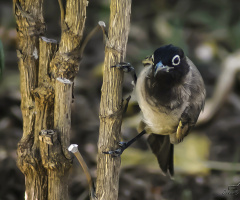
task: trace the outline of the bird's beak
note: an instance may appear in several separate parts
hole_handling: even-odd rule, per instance
[[[153,56],[152,55],[147,57],[142,61],[142,62],[144,66],[144,67],[149,65],[153,65],[154,64],[153,61]]]
[[[169,71],[169,70],[174,68],[175,67],[170,67],[166,65],[163,65],[161,61],[157,63],[155,67],[154,77],[155,75],[156,77],[156,74],[160,71],[170,72]]]

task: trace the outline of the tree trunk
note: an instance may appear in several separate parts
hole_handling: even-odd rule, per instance
[[[103,154],[102,152],[112,150],[118,148],[118,143],[120,140],[120,135],[122,120],[123,107],[122,92],[123,72],[117,69],[110,68],[121,61],[124,61],[126,53],[126,48],[130,24],[131,0],[111,0],[110,11],[109,34],[106,42],[104,67],[102,91],[100,107],[100,126],[98,146],[97,178],[96,193],[99,200],[116,200],[118,196],[120,162],[120,157],[113,157],[110,155]]]
[[[70,135],[72,91],[72,82],[78,70],[80,58],[74,55],[79,48],[82,37],[85,23],[86,15],[87,0],[67,0],[65,10],[60,1],[62,25],[62,34],[59,46],[56,41],[42,37],[45,32],[45,26],[42,12],[43,0],[13,0],[14,10],[16,18],[19,44],[17,53],[19,61],[21,96],[21,105],[23,120],[23,135],[21,140],[18,145],[18,158],[17,162],[18,166],[25,176],[25,182],[26,188],[25,199],[52,200],[68,200],[68,185],[67,180],[72,161],[66,149],[69,145]]]

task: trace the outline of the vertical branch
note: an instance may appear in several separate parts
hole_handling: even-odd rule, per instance
[[[62,23],[62,33],[58,51],[51,63],[51,77],[56,78],[61,77],[73,80],[77,73],[79,65],[80,59],[78,50],[80,49],[80,45],[82,38],[85,25],[86,15],[86,8],[88,4],[87,0],[70,0],[66,2],[66,12],[64,20]],[[65,12],[60,12],[63,13]]]
[[[38,45],[39,35],[43,35],[45,28],[42,13],[43,0],[38,0],[33,3],[29,0],[23,1],[25,0],[13,0],[14,8],[18,30],[18,49],[17,53],[19,60],[20,79],[21,95],[22,100],[21,102],[21,106],[23,117],[23,138],[29,134],[33,133],[34,121],[34,102],[31,93],[31,91],[37,87],[37,82],[38,60],[38,51],[39,53]]]
[[[54,110],[54,128],[56,131],[58,140],[53,145],[56,151],[54,154],[54,148],[50,148],[49,152],[53,157],[54,161],[52,167],[46,166],[48,173],[48,199],[55,200],[68,200],[68,187],[67,180],[71,163],[71,159],[67,149],[70,143],[71,114],[72,92],[72,87],[74,78],[77,74],[80,61],[80,57],[76,53],[80,48],[83,32],[85,25],[86,14],[87,0],[71,0],[66,1],[66,6],[62,5],[61,0],[60,0],[62,33],[58,51],[56,53],[50,64],[50,76],[54,83],[53,83],[55,91]],[[54,155],[59,155],[54,159]],[[66,9],[64,12],[64,6]],[[48,159],[48,156],[44,157]]]
[[[62,28],[62,34],[59,49],[56,41],[41,37],[45,31],[45,26],[42,12],[43,4],[43,0],[13,0],[13,4],[17,25],[19,43],[17,52],[19,60],[19,64],[22,102],[21,106],[23,118],[23,136],[18,146],[18,166],[25,175],[26,184],[26,199],[51,200],[68,199],[68,187],[67,182],[68,172],[71,165],[71,160],[66,149],[69,145],[70,135],[71,116],[72,88],[72,81],[77,73],[80,59],[74,55],[74,51],[79,50],[85,24],[87,0],[69,0],[66,4],[66,13],[60,0]],[[57,131],[51,131],[54,127]]]
[[[118,148],[118,143],[120,140],[120,133],[122,121],[122,113],[123,109],[122,100],[122,89],[123,73],[117,69],[109,68],[124,60],[126,53],[126,48],[130,24],[131,0],[111,0],[110,10],[109,37],[106,43],[105,53],[104,68],[102,91],[100,107],[100,126],[98,146],[97,187],[96,191],[98,199],[116,200],[118,196],[120,161],[120,157],[111,157],[110,155],[106,155],[101,152],[106,151]]]
[[[18,151],[17,149],[18,156],[17,163],[19,168],[25,175],[25,182],[26,190],[25,194],[27,199],[37,199],[42,200],[46,199],[47,189],[47,181],[44,168],[41,166],[41,162],[39,154],[39,143],[35,136],[36,112],[36,108],[32,91],[38,86],[38,66],[39,56],[38,58],[39,50],[39,36],[44,34],[45,28],[42,11],[43,5],[43,0],[13,0],[13,4],[17,27],[18,41],[18,49],[17,53],[19,61],[18,64],[20,72],[21,103],[21,107],[23,120],[23,135],[20,142],[18,144]]]
[[[57,132],[52,130],[42,130],[39,136],[40,144],[40,148],[42,163],[45,169],[47,169],[48,183],[47,187],[48,187],[47,199],[50,200],[67,200],[68,198],[68,173],[66,173],[70,167],[71,166],[69,160],[65,158],[62,152],[61,144],[60,144],[58,139]]]
[[[45,37],[40,37],[39,42],[39,66],[38,81],[39,85],[47,84],[51,85],[51,81],[49,75],[49,66],[52,59],[58,48],[58,44],[56,40],[47,38]]]
[[[72,86],[73,82],[67,79],[62,78],[58,78],[56,79],[55,90],[55,94],[54,115],[54,128],[58,131],[60,140],[62,145],[62,149],[65,157],[69,159],[70,159],[70,156],[68,151],[67,148],[70,144],[70,138],[71,118],[71,113],[72,93]]]
[[[66,2],[66,8],[65,13],[63,9],[62,1],[60,0],[61,16],[62,33],[58,51],[53,59],[50,64],[50,70],[51,78],[55,80],[55,96],[54,119],[54,128],[58,130],[58,133],[63,152],[67,159],[69,157],[67,149],[70,143],[70,139],[71,115],[71,109],[70,105],[72,101],[72,82],[76,75],[77,74],[80,61],[80,58],[76,54],[77,50],[80,49],[80,45],[82,38],[85,25],[86,15],[86,8],[88,4],[87,0],[70,0]]]
[[[72,92],[72,88],[73,80],[78,71],[80,61],[79,57],[75,55],[75,51],[79,49],[85,25],[86,14],[87,0],[70,0],[66,2],[66,9],[64,13],[63,8],[60,1],[62,25],[62,32],[61,39],[58,50],[50,64],[50,70],[51,78],[56,81],[54,85],[55,91],[54,116],[54,127],[58,132],[58,136],[60,143],[62,147],[62,151],[66,159],[71,159],[67,150],[70,143],[71,112]],[[63,16],[65,12],[66,14]]]

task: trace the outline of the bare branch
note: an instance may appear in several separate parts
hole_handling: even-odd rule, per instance
[[[103,38],[105,38],[102,40],[106,41],[107,35],[106,31],[105,30],[106,25],[105,24],[103,21],[100,21],[96,27],[89,33],[83,42],[80,49],[79,54],[80,59],[81,59],[85,48],[90,39],[100,30],[102,30],[103,34]]]
[[[62,0],[58,0],[60,9],[60,14],[61,12],[60,16],[61,14],[61,26],[63,27],[64,22],[65,14],[64,6],[63,5]]]
[[[126,48],[130,24],[130,18],[131,0],[127,0],[123,1],[119,0],[111,0],[110,11],[111,11],[108,35],[108,40],[106,41],[105,54],[104,69],[102,91],[100,107],[100,126],[98,146],[97,178],[97,186],[96,190],[97,198],[100,199],[116,200],[118,196],[119,177],[120,165],[120,157],[113,158],[110,156],[102,153],[112,149],[116,149],[120,140],[120,133],[122,121],[122,116],[124,108],[122,97],[122,90],[123,74],[120,70],[111,68],[111,67],[124,60],[126,53]]]
[[[72,152],[75,155],[79,162],[82,167],[88,181],[90,191],[90,195],[91,199],[92,200],[96,199],[95,192],[95,187],[93,182],[92,177],[88,168],[81,154],[78,149],[78,145],[76,144],[71,144],[68,148],[68,150]]]

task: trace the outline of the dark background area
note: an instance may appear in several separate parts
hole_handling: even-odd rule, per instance
[[[235,98],[235,104],[227,101],[222,105],[214,118],[207,123],[196,127],[183,143],[176,145],[175,158],[175,168],[176,173],[173,180],[161,175],[157,162],[147,146],[146,138],[141,139],[123,154],[120,181],[119,200],[126,200],[231,200],[240,199],[240,195],[231,195],[228,185],[238,185],[240,181],[240,168],[236,170],[233,163],[240,163],[240,90],[239,73],[234,78],[235,83],[231,93]],[[171,43],[184,49],[187,56],[195,63],[202,75],[207,89],[207,99],[211,98],[215,89],[216,82],[222,70],[222,64],[227,57],[238,51],[240,47],[240,0],[200,0],[196,1],[190,0],[132,0],[131,24],[126,61],[131,62],[138,74],[142,67],[141,61],[148,55],[152,54],[155,49],[162,45]],[[5,67],[0,82],[0,200],[24,200],[24,177],[16,165],[16,152],[17,144],[22,135],[22,120],[20,106],[19,75],[16,52],[17,44],[17,37],[15,27],[15,20],[12,10],[12,2],[8,0],[0,0],[0,38],[3,44],[5,59]],[[102,78],[102,71],[104,56],[104,47],[100,31],[89,43],[86,48],[75,83],[74,94],[75,98],[72,108],[72,123],[71,142],[77,144],[93,175],[96,176],[96,163],[99,122],[98,116]],[[85,29],[85,37],[97,24],[99,20],[104,21],[108,26],[109,14],[109,0],[90,0],[87,10],[87,17]],[[69,192],[71,200],[88,200],[88,188],[87,181],[79,164],[75,159],[69,180]],[[47,0],[45,4],[44,15],[47,26],[46,37],[60,40],[60,14],[57,0]],[[140,120],[141,115],[133,93],[122,127],[122,134],[123,140],[128,140],[137,134],[136,127]],[[123,89],[125,98],[132,92],[131,77],[126,74]],[[240,192],[240,186],[235,188]]]

